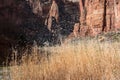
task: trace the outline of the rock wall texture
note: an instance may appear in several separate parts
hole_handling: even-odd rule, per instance
[[[80,30],[82,31],[79,33],[84,34],[86,33],[88,35],[96,35],[102,32],[106,32],[112,30],[116,30],[120,28],[120,22],[119,24],[120,20],[120,1],[118,0],[80,0],[80,15],[81,29],[84,29],[84,27],[87,27],[88,31],[87,29],[85,33],[84,31],[86,30]]]
[[[37,2],[30,3],[30,2],[26,0],[27,1],[23,0],[0,0],[0,64],[2,64],[1,60],[2,61],[4,60],[8,57],[9,57],[12,51],[12,47],[22,46],[28,44],[28,43],[31,44],[34,40],[38,40],[40,43],[41,45],[43,41],[44,42],[45,39],[41,39],[42,38],[48,36],[47,34],[46,36],[46,33],[49,34],[49,31],[45,28],[43,24],[44,20],[45,19],[41,17],[42,13],[42,12],[39,1]],[[41,38],[39,40],[37,37]]]
[[[33,13],[38,15],[41,16],[42,16],[43,12],[42,14],[42,8],[40,0],[29,0],[26,2],[28,2],[31,8]]]
[[[53,16],[58,24],[59,12],[59,11],[57,3],[54,1],[53,0],[51,7],[49,11],[48,16],[45,22],[45,26],[46,24],[49,31],[52,31],[52,28],[51,30],[52,26],[52,18]]]
[[[51,10],[52,0],[0,0],[0,63],[2,63],[1,61],[5,60],[8,56],[9,57],[12,51],[12,47],[14,48],[24,46],[26,46],[26,44],[31,45],[35,41],[40,45],[44,45],[44,41],[45,43],[46,41],[53,44],[53,42],[57,42],[58,34],[68,34],[73,31],[72,30],[74,23],[79,20],[79,8],[78,4],[64,0],[57,0],[56,2],[56,6],[58,6],[58,9],[57,14],[59,14],[60,15],[55,17],[56,13],[53,12],[55,7],[52,8],[52,10]],[[56,31],[53,34],[53,32],[49,30],[47,25],[45,25],[45,20],[50,16],[52,17],[53,15],[52,22],[52,29]],[[56,19],[58,19],[57,24],[56,21],[55,23]]]
[[[62,35],[63,36],[67,36],[71,35],[73,37],[86,36],[94,36],[100,33],[104,32],[113,31],[117,31],[120,27],[120,0],[0,0],[0,55],[0,60],[7,58],[5,57],[10,55],[7,53],[10,52],[11,48],[15,45],[20,46],[25,46],[25,44],[32,44],[35,40],[40,45],[44,45],[44,42],[49,42],[52,46],[55,42],[58,43]]]

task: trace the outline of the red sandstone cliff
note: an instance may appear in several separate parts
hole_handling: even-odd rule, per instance
[[[52,33],[53,35],[52,31],[48,30],[50,28],[54,27],[54,29],[57,25],[57,28],[55,29],[60,29],[62,35],[68,35],[73,32],[73,37],[85,36],[87,35],[94,36],[102,32],[107,32],[113,30],[117,31],[120,27],[120,1],[118,0],[54,0],[56,1],[55,6],[58,6],[56,7],[52,6],[52,0],[0,0],[0,52],[2,57],[7,55],[4,55],[5,51],[8,53],[6,50],[12,46],[10,45],[16,44],[19,42],[19,38],[22,38],[23,42],[22,44],[25,44],[27,40],[27,42],[31,42],[31,40],[40,42],[40,44],[45,43],[43,42],[47,41],[51,42],[53,40],[49,40],[55,36],[51,35]],[[44,25],[45,21],[45,20],[50,17],[55,17],[57,23],[48,20],[47,22],[52,26],[50,27],[49,27],[46,25]],[[60,30],[55,30],[58,31]],[[79,24],[80,22],[80,26]],[[22,33],[22,37],[21,35]]]
[[[81,29],[84,29],[84,27],[88,27],[86,28],[88,29],[86,33],[88,34],[86,35],[97,35],[98,33],[105,32],[112,30],[116,30],[120,28],[120,22],[119,24],[120,20],[120,1],[118,0],[80,0],[80,12],[81,14],[80,19],[81,25]],[[81,32],[81,34],[85,34],[84,30],[81,30],[80,34]]]

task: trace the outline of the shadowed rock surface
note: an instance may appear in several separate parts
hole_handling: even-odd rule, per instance
[[[86,36],[94,36],[103,32],[114,31],[115,31],[119,30],[120,26],[120,1],[118,0],[53,0],[56,2],[55,5],[57,7],[54,7],[53,2],[52,0],[1,0],[0,3],[0,63],[8,57],[10,56],[12,50],[11,47],[15,48],[16,47],[20,47],[28,45],[32,45],[34,41],[36,41],[38,45],[42,46],[46,45],[44,43],[48,42],[50,46],[59,43],[61,39],[67,36],[77,37]],[[45,25],[46,19],[50,26],[46,25]]]
[[[79,13],[78,4],[77,5],[71,2],[67,2],[65,3],[62,1],[61,0],[57,1],[58,8],[59,12],[59,23],[55,24],[53,20],[52,27],[59,27],[54,29],[55,31],[55,33],[52,32],[47,29],[47,26],[44,25],[45,21],[48,16],[51,5],[52,5],[52,1],[50,0],[12,0],[1,0],[0,3],[0,55],[0,64],[1,62],[6,60],[6,58],[10,56],[12,52],[12,47],[15,48],[24,46],[28,45],[32,45],[35,40],[40,46],[44,45],[44,42],[48,42],[52,44],[54,44],[54,42],[56,42],[58,34],[64,34],[68,35],[72,30],[72,26],[73,26],[75,21],[76,21],[76,16],[79,20],[79,16],[78,18]],[[59,29],[61,30],[56,30],[59,28]],[[75,11],[76,13],[74,14]],[[74,12],[72,11],[74,10]]]

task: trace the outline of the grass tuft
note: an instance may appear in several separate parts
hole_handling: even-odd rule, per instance
[[[51,47],[47,47],[41,48],[35,45],[31,51],[32,54],[28,55],[23,55],[21,60],[17,64],[16,60],[12,61],[12,67],[10,67],[10,75],[12,79],[13,80],[119,80],[120,78],[120,43],[118,42],[112,42],[114,43],[107,42],[103,42],[101,43],[95,40],[81,40],[83,41],[79,41],[78,44],[67,44],[59,46]],[[26,53],[27,54],[28,54],[27,50]]]

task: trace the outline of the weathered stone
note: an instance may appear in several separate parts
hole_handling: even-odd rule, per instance
[[[41,44],[45,42],[45,41],[52,42],[52,38],[54,37],[54,40],[58,40],[55,38],[57,37],[59,33],[63,35],[67,36],[70,38],[81,36],[94,36],[102,32],[107,32],[112,30],[116,30],[120,29],[120,1],[118,0],[0,0],[0,49],[1,47],[0,53],[4,53],[4,51],[11,47],[14,43],[14,45],[18,43],[20,37],[23,41],[23,44],[27,43],[25,42],[31,43],[32,41],[30,40],[35,40]],[[58,34],[55,37],[50,35],[54,33],[53,32]],[[80,26],[78,26],[79,20],[80,22]],[[6,56],[4,54],[0,56]],[[45,23],[46,25],[46,26],[44,25]],[[22,37],[21,35],[22,33]],[[26,39],[27,37],[27,41]]]
[[[80,24],[79,23],[75,23],[73,32],[75,37],[78,37],[79,36]]]
[[[56,2],[53,0],[51,7],[49,12],[48,17],[45,22],[45,25],[47,25],[49,31],[51,31],[52,23],[52,18],[53,16],[56,20],[56,22],[58,22],[59,14],[58,6]]]
[[[84,0],[80,0],[79,5],[80,3],[80,21],[81,25],[84,25],[86,22],[85,23],[86,17],[85,7],[83,1]]]
[[[115,30],[119,28],[120,28],[119,25],[120,25],[119,21],[120,23],[120,1],[116,0],[88,0],[82,1],[84,0],[79,0],[80,2],[80,14],[81,14],[80,18],[81,26],[88,26],[90,31],[91,32],[94,34],[88,33],[90,35],[96,35],[102,32],[107,32],[111,30]],[[82,34],[85,32],[81,32]],[[84,28],[80,28],[82,29]],[[80,30],[82,31],[84,30]],[[84,23],[86,24],[83,24]]]
[[[20,45],[18,46],[23,46],[24,44],[24,46],[29,43],[31,43],[32,40],[35,40],[37,34],[39,33],[42,36],[38,36],[42,38],[43,39],[39,39],[39,42],[44,42],[43,38],[43,36],[45,40],[45,37],[46,33],[49,33],[49,31],[47,31],[47,28],[45,29],[42,24],[44,24],[43,21],[45,20],[40,18],[42,17],[38,17],[39,12],[38,14],[35,14],[33,10],[34,9],[31,9],[30,3],[29,3],[25,0],[0,0],[0,58],[3,62],[4,61],[8,58],[9,58],[9,57],[12,52],[11,48]],[[0,63],[1,64],[2,64],[1,60]]]
[[[115,27],[116,29],[120,29],[120,1],[118,0],[114,0],[114,4],[115,16]]]
[[[40,0],[28,0],[29,4],[32,9],[33,13],[38,15],[41,16],[42,16],[43,12],[42,13],[42,8]]]

